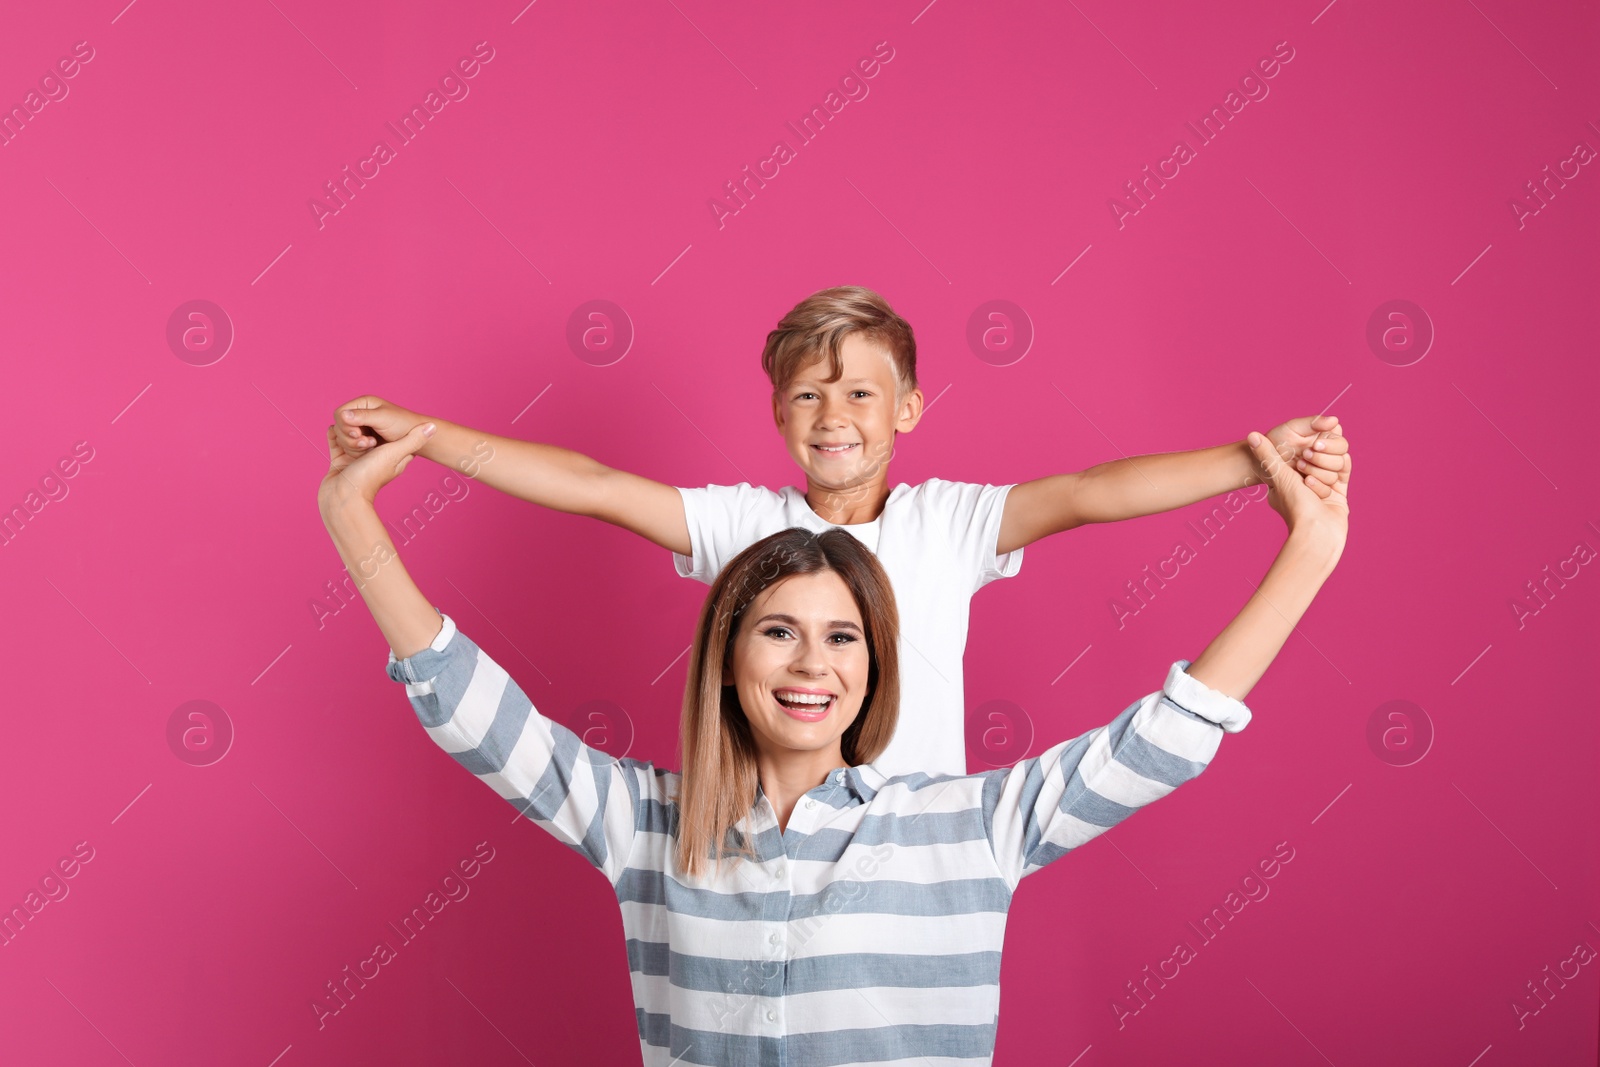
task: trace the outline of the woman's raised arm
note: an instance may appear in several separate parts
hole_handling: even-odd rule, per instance
[[[405,683],[408,699],[431,740],[518,810],[601,870],[615,886],[623,872],[634,842],[639,807],[655,772],[648,763],[615,759],[583,743],[571,730],[541,715],[510,675],[429,603],[405,569],[374,507],[375,493],[402,471],[426,438],[421,425],[403,437],[353,459],[336,446],[330,426],[330,470],[319,491],[319,506],[327,529],[390,646],[389,678]]]
[[[1324,500],[1305,485],[1300,475],[1285,464],[1265,435],[1252,432],[1248,437],[1257,460],[1266,473],[1270,504],[1284,518],[1288,528],[1286,540],[1267,572],[1243,608],[1188,668],[1187,674],[1211,688],[1241,702],[1265,672],[1339,560],[1346,541],[1349,508],[1347,497],[1351,458],[1347,452],[1329,497]]]
[[[378,491],[402,472],[433,431],[432,424],[418,425],[403,437],[375,448],[356,459],[346,455],[337,445],[334,428],[329,425],[330,468],[319,487],[318,504],[324,524],[352,578],[394,654],[403,658],[427,647],[441,631],[443,619],[422,594],[400,560],[389,535],[374,507]]]
[[[1116,719],[1002,771],[988,772],[983,795],[983,822],[998,866],[1010,887],[1205,771],[1225,734],[1241,731],[1253,714],[1241,701],[1260,678],[1338,561],[1346,538],[1349,454],[1328,499],[1323,500],[1280,460],[1266,437],[1252,432],[1250,444],[1268,476],[1272,504],[1290,527],[1284,545],[1247,604],[1193,663],[1173,662],[1162,689],[1130,704]]]

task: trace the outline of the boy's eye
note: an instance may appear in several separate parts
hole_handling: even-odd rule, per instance
[[[871,395],[868,391],[864,390],[855,390],[851,395],[858,395],[867,396]]]

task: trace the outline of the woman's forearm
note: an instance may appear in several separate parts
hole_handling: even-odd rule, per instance
[[[395,551],[394,544],[372,504],[360,498],[346,502],[325,504],[321,509],[324,523],[346,567],[395,656],[401,660],[429,646],[443,626],[442,619],[412,579]]]
[[[1267,573],[1240,612],[1190,665],[1186,673],[1208,686],[1241,702],[1263,675],[1337,563],[1340,551],[1325,538],[1291,532]]]

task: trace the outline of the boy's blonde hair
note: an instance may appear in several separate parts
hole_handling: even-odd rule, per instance
[[[840,346],[846,337],[857,333],[887,349],[897,375],[896,401],[918,387],[916,375],[916,344],[912,328],[878,293],[861,286],[842,286],[817,291],[794,306],[768,335],[762,357],[762,366],[772,383],[775,394],[787,388],[800,372],[820,357],[830,360],[830,375],[825,381],[837,381],[844,373]]]

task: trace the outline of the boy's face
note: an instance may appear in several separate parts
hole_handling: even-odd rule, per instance
[[[774,395],[774,417],[791,454],[813,486],[840,490],[868,484],[877,478],[886,480],[886,469],[893,452],[896,433],[913,430],[923,410],[923,394],[919,388],[896,400],[897,376],[887,349],[854,333],[841,342],[842,373],[838,382],[823,382],[830,362],[822,357],[803,368],[786,389]]]

